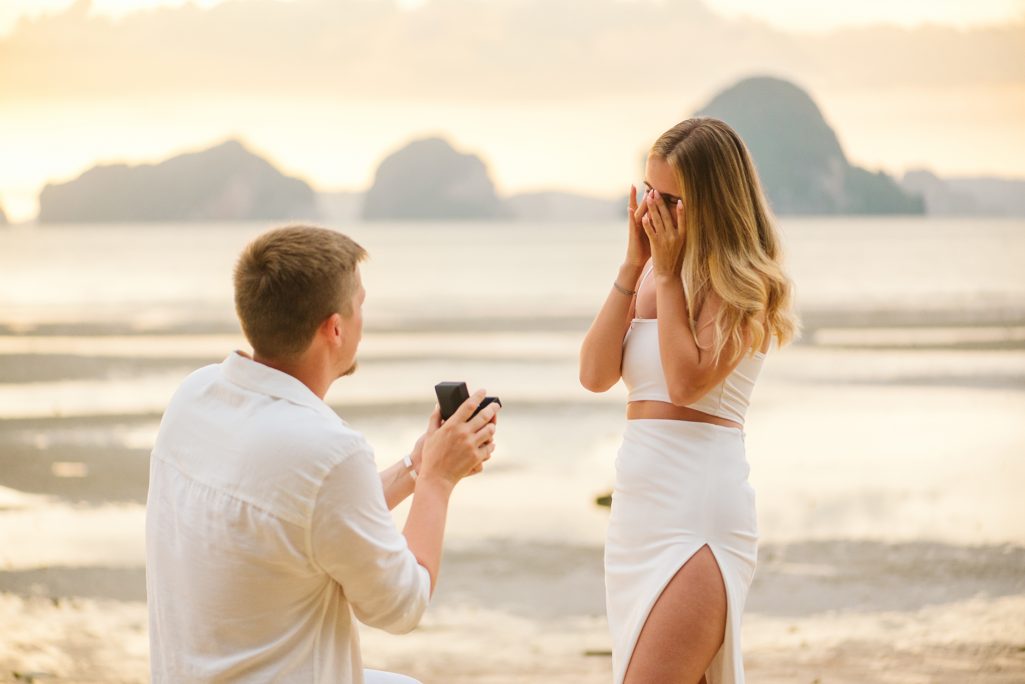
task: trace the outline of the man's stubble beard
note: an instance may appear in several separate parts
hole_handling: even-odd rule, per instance
[[[358,361],[354,361],[350,367],[338,376],[340,378],[349,376],[355,373],[358,367]]]

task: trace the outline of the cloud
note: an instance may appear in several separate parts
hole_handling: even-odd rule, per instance
[[[752,72],[779,74],[812,87],[850,88],[947,85],[1018,84],[1025,82],[1025,23],[966,30],[929,26],[912,29],[881,27],[842,30],[823,34],[790,34],[750,20],[722,18],[697,0],[560,0],[430,0],[413,10],[388,0],[231,0],[205,10],[192,5],[144,10],[116,19],[90,13],[88,0],[80,0],[64,12],[24,21],[0,44],[0,101],[31,99],[98,99],[146,96],[190,97],[211,94],[228,97],[496,101],[527,101],[618,97],[677,92],[685,99]]]

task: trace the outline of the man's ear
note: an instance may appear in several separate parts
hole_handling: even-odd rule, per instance
[[[322,331],[333,345],[338,346],[343,342],[343,331],[342,318],[340,314],[336,312],[326,319],[322,325]]]

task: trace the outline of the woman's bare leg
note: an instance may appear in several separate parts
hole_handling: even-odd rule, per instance
[[[723,643],[726,625],[727,599],[722,575],[711,549],[706,544],[686,562],[667,585],[653,607],[642,629],[627,669],[624,684],[697,684],[704,681],[704,673]]]

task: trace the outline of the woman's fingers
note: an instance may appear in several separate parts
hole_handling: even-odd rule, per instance
[[[633,215],[635,225],[639,224],[642,220],[647,211],[646,203],[642,203],[635,211]]]
[[[662,201],[657,197],[657,191],[652,191],[647,197],[648,211],[646,216],[650,217],[649,221],[653,227],[655,233],[661,233],[664,229],[658,209],[657,204]]]
[[[656,194],[654,210],[660,220],[660,229],[665,228],[675,228],[673,217],[661,196]]]
[[[673,269],[679,270],[679,264],[685,240],[682,202],[676,202],[675,215],[672,207],[666,206],[664,199],[657,190],[651,190],[645,195],[637,214],[643,213],[640,223],[648,240],[651,250],[651,255],[656,273]]]
[[[652,225],[649,214],[645,214],[641,220],[642,227],[649,240],[654,246],[657,235]]]
[[[677,200],[675,209],[676,215],[676,223],[677,233],[682,236],[685,232],[685,221],[682,200]]]
[[[661,221],[661,217],[657,214],[657,209],[649,206],[649,211],[645,216],[648,220],[648,222],[652,229],[653,234],[657,235],[663,238],[665,237],[664,232],[664,228]]]
[[[635,231],[640,218],[637,196],[637,192],[635,186],[631,185],[631,189],[628,207],[628,223],[632,233],[634,229]]]
[[[639,195],[635,194],[635,201],[633,205],[633,219],[639,224],[647,210],[647,204],[646,202],[647,192]],[[635,188],[635,193],[637,192]]]
[[[649,213],[655,214],[653,219],[656,224],[656,229],[659,231],[667,230],[676,228],[673,218],[661,195],[658,191],[654,191]]]

